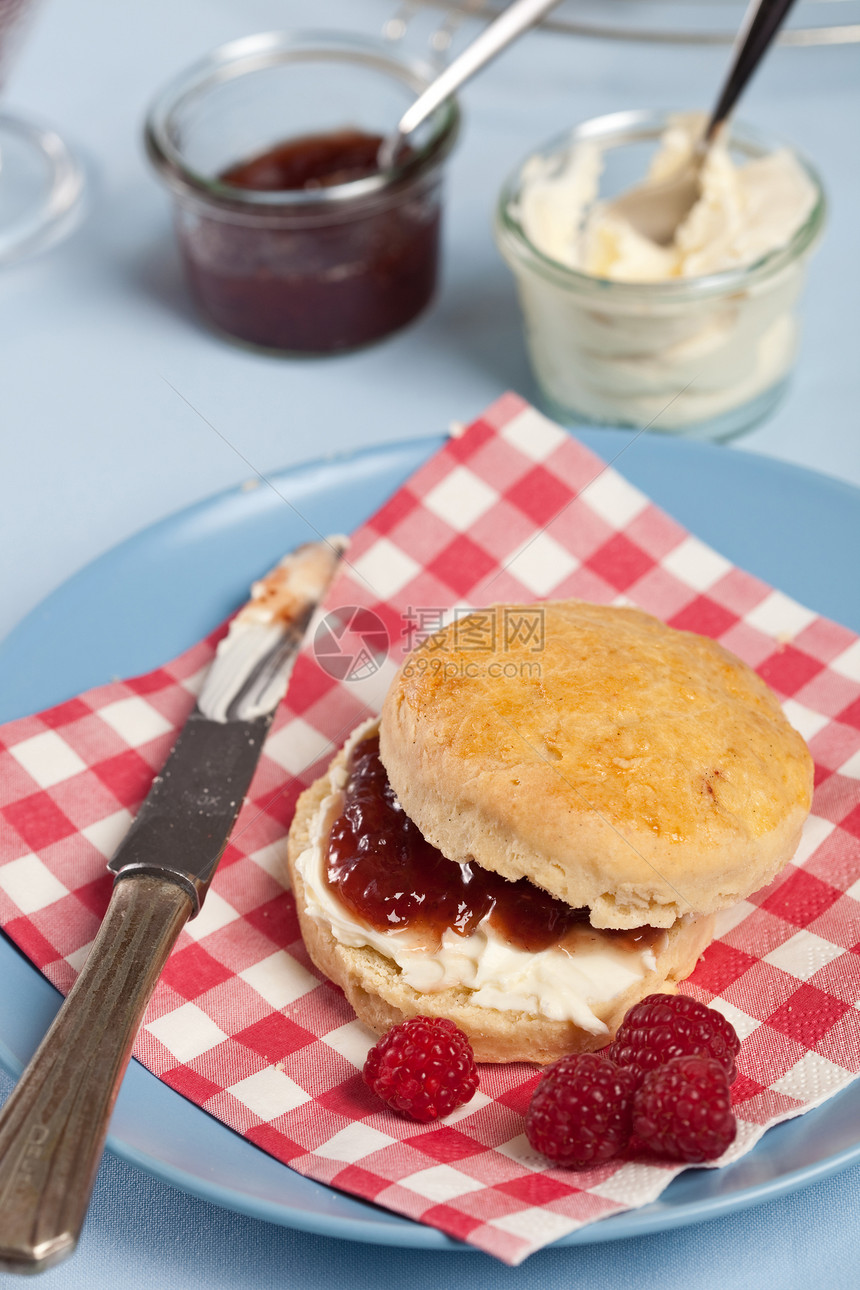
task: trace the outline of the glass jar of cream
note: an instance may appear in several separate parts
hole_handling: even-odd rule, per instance
[[[778,403],[794,361],[798,328],[796,310],[807,260],[822,230],[826,203],[817,174],[797,153],[738,126],[706,163],[700,199],[670,247],[657,247],[613,219],[610,201],[646,178],[664,178],[690,148],[698,127],[695,117],[651,111],[629,111],[588,121],[533,153],[504,186],[496,212],[495,239],[517,282],[531,363],[547,409],[559,420],[647,428],[702,439],[726,439],[749,429]]]

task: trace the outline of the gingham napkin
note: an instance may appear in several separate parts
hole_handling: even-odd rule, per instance
[[[293,899],[284,886],[284,838],[299,790],[319,774],[350,729],[377,707],[400,655],[457,606],[568,596],[641,606],[676,626],[714,636],[758,670],[783,699],[788,716],[809,741],[817,766],[815,803],[798,854],[774,885],[723,916],[718,936],[685,988],[728,1015],[743,1039],[733,1096],[741,1128],[722,1164],[748,1152],[769,1124],[803,1113],[846,1086],[860,1069],[860,642],[849,630],[819,617],[708,549],[575,440],[513,395],[506,395],[458,437],[453,437],[352,537],[348,560],[301,657],[203,912],[182,934],[148,1011],[134,1054],[157,1076],[293,1169],[475,1244],[511,1264],[580,1226],[655,1199],[679,1170],[660,1163],[610,1163],[583,1173],[554,1168],[529,1150],[522,1119],[538,1075],[526,1065],[484,1066],[475,1099],[434,1128],[403,1121],[376,1101],[361,1081],[360,1068],[372,1039],[337,989],[314,972],[299,936]],[[57,987],[68,990],[93,938],[111,889],[105,867],[189,709],[217,634],[144,678],[112,683],[0,729],[0,916],[6,932]]]

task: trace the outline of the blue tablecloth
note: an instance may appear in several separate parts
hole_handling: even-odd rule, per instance
[[[263,471],[352,446],[439,433],[453,420],[469,420],[507,387],[534,399],[511,280],[493,245],[490,227],[493,200],[504,176],[531,147],[574,121],[621,107],[707,105],[726,58],[725,50],[651,47],[532,34],[464,92],[465,130],[449,173],[444,280],[435,308],[407,332],[371,350],[335,360],[298,362],[261,357],[224,344],[198,325],[187,303],[171,238],[167,203],[147,167],[139,138],[142,118],[151,95],[173,73],[221,41],[257,30],[312,25],[378,32],[395,0],[322,0],[312,8],[295,0],[151,0],[135,7],[102,0],[49,0],[41,8],[7,86],[7,105],[56,124],[86,158],[90,206],[78,231],[55,250],[0,275],[4,454],[0,485],[0,543],[7,554],[0,600],[0,634],[81,564],[147,523],[248,476],[247,460]],[[117,1284],[175,1287],[354,1286],[611,1287],[854,1287],[860,1215],[860,1169],[853,1169],[789,1197],[733,1216],[646,1238],[544,1252],[513,1271],[477,1253],[418,1253],[308,1236],[199,1202],[107,1155],[103,1163],[80,1249],[73,1260],[43,1275],[44,1287],[106,1289]],[[860,288],[856,230],[860,176],[853,127],[860,98],[860,47],[775,51],[749,92],[742,115],[801,146],[821,169],[832,202],[829,229],[812,266],[804,308],[804,347],[789,397],[768,422],[728,451],[761,451],[860,483],[858,312]],[[416,48],[439,17],[420,15],[408,37]],[[174,393],[173,386],[219,428],[219,437]],[[0,1074],[0,1098],[12,1087]]]

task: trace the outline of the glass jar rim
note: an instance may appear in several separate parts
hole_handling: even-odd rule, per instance
[[[590,119],[553,138],[528,154],[503,184],[496,210],[496,232],[500,245],[509,244],[529,261],[531,267],[556,284],[584,294],[603,294],[609,289],[619,300],[626,299],[632,302],[644,295],[667,303],[689,298],[704,298],[746,288],[771,276],[795,260],[814,244],[823,226],[827,204],[822,182],[812,163],[792,145],[776,137],[767,137],[742,122],[731,122],[729,142],[758,151],[762,156],[783,147],[789,150],[815,188],[817,200],[810,213],[788,242],[766,253],[754,262],[700,276],[641,282],[631,282],[601,277],[581,271],[554,259],[538,248],[527,235],[511,209],[518,199],[524,167],[534,157],[555,155],[579,142],[607,139],[624,130],[639,130],[639,140],[651,138],[658,128],[664,128],[680,113],[676,110],[633,109]]]
[[[347,31],[296,30],[266,32],[237,39],[219,46],[174,77],[155,98],[147,114],[144,129],[144,144],[155,169],[169,187],[229,212],[264,215],[283,211],[333,214],[344,206],[385,197],[398,191],[449,155],[459,131],[460,111],[455,97],[447,99],[430,118],[433,129],[424,144],[387,172],[320,189],[258,190],[239,188],[191,169],[170,134],[175,112],[190,99],[238,77],[292,62],[322,60],[360,62],[395,77],[419,94],[436,74],[430,65],[418,60],[399,57],[389,40]]]

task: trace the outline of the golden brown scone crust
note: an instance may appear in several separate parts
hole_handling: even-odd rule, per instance
[[[497,1062],[523,1061],[544,1065],[568,1053],[590,1051],[605,1046],[611,1035],[593,1035],[569,1022],[561,1022],[518,1012],[505,1012],[471,1005],[467,988],[420,993],[403,983],[398,966],[371,948],[351,948],[338,943],[328,927],[306,913],[304,887],[295,862],[309,844],[309,827],[324,798],[332,791],[328,772],[300,796],[289,836],[288,864],[303,940],[316,967],[342,988],[359,1018],[378,1034],[415,1015],[448,1016],[469,1038],[478,1061]],[[629,1006],[653,991],[675,993],[675,983],[689,975],[713,934],[712,918],[685,919],[664,934],[666,944],[655,946],[657,968],[608,1005],[592,1007],[613,1035]],[[343,765],[342,751],[332,765]]]
[[[588,906],[595,927],[671,926],[680,915],[719,911],[767,884],[794,853],[812,798],[812,761],[803,739],[789,724],[774,694],[752,670],[709,638],[674,630],[639,610],[563,601],[480,611],[485,623],[476,637],[487,642],[486,616],[494,615],[496,644],[492,651],[467,648],[463,621],[428,641],[406,659],[387,696],[381,719],[381,755],[394,791],[425,837],[452,860],[472,859],[512,880],[524,876],[574,907]],[[513,610],[544,613],[544,648],[534,652],[534,641],[504,643]]]

